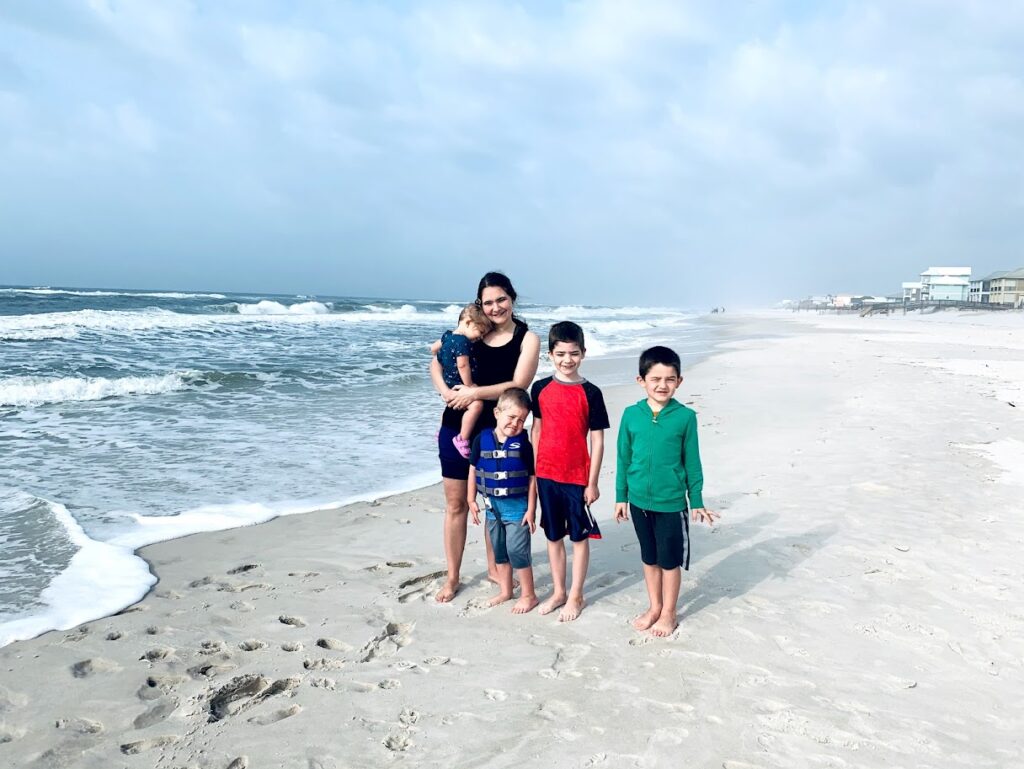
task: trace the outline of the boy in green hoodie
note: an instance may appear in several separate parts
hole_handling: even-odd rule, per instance
[[[698,447],[696,413],[672,398],[682,381],[680,357],[670,348],[656,345],[640,355],[638,381],[647,396],[624,411],[618,431],[615,522],[627,521],[631,514],[640,545],[644,576],[650,602],[649,609],[633,620],[633,627],[660,637],[669,636],[678,626],[676,610],[681,580],[681,570],[689,567],[689,530],[686,512],[689,506],[693,520],[712,524],[719,514],[704,507],[702,498],[703,476]]]

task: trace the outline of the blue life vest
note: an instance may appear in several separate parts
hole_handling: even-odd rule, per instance
[[[520,447],[526,438],[523,434],[508,438],[500,448],[497,446],[493,430],[489,428],[480,434],[480,454],[476,467],[477,491],[486,496],[497,497],[520,496],[528,493],[529,473],[521,457]]]

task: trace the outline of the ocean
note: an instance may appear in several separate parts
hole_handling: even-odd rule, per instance
[[[430,342],[457,323],[458,301],[0,286],[0,645],[111,614],[143,597],[155,580],[136,548],[186,534],[230,528],[425,486],[439,480],[434,437],[442,406],[427,375]],[[632,355],[650,343],[675,343],[686,365],[709,354],[712,331],[695,312],[675,308],[560,306],[519,303],[516,311],[544,341],[549,324],[567,319],[579,322],[587,334],[588,359]],[[599,379],[599,386],[626,383]]]

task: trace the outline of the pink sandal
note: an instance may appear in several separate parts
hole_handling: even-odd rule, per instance
[[[453,437],[452,442],[462,457],[468,459],[470,456],[470,442],[462,437],[460,434]]]

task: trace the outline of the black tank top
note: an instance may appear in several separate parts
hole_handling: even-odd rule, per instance
[[[479,341],[473,344],[473,355],[476,361],[475,385],[488,386],[512,380],[520,357],[523,340],[528,329],[527,324],[515,317],[516,327],[511,340],[503,345],[494,347]],[[486,427],[492,427],[496,424],[493,413],[496,401],[484,401],[484,409],[476,424],[475,433]],[[461,424],[461,419],[464,412],[446,407],[442,416],[442,426],[459,431]]]

